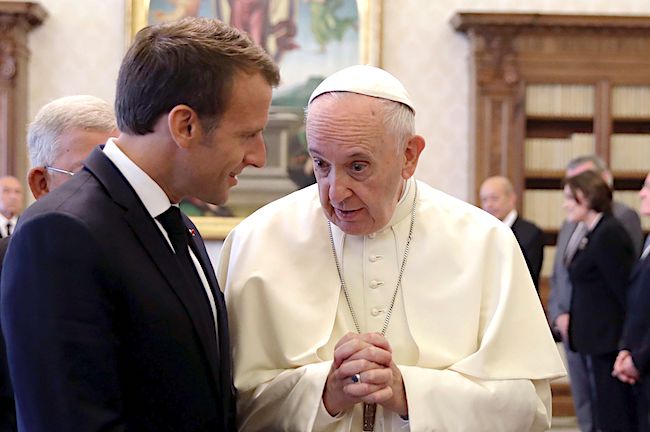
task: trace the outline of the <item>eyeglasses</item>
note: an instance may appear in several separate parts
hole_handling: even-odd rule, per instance
[[[49,171],[52,171],[58,173],[65,174],[69,176],[74,176],[75,174],[76,173],[67,170],[45,165],[44,168]]]

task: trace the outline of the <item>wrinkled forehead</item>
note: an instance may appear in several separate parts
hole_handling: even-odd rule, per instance
[[[384,114],[381,104],[377,98],[345,92],[323,94],[313,101],[308,112],[306,125],[309,148],[327,142],[359,142],[370,141],[379,142],[384,141],[386,130],[384,122]]]
[[[355,118],[361,121],[379,123],[383,122],[384,113],[381,99],[369,96],[348,92],[331,92],[318,96],[310,105],[308,109],[306,118],[307,128],[312,124],[320,122],[324,120],[330,122],[345,121],[351,118]]]

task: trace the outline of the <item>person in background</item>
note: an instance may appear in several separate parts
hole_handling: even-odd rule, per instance
[[[480,190],[481,207],[488,212],[503,222],[511,228],[521,248],[536,289],[539,293],[539,283],[544,251],[544,233],[537,225],[519,216],[515,206],[517,198],[512,184],[506,177],[494,176],[486,179],[482,184]]]
[[[178,209],[178,201],[189,195],[210,203],[223,205],[243,168],[265,164],[265,149],[262,132],[267,122],[273,87],[279,83],[279,70],[267,54],[242,33],[215,19],[187,18],[179,21],[146,27],[137,34],[122,63],[117,81],[115,109],[120,136],[93,150],[72,178],[30,206],[21,218],[5,258],[1,284],[1,318],[15,397],[19,431],[56,432],[109,430],[203,432],[236,430],[227,317],[223,297],[198,229]]]
[[[577,245],[586,232],[583,224],[565,220],[560,229],[557,240],[557,244],[550,281],[550,290],[547,307],[550,324],[558,338],[568,332],[570,305],[572,289],[566,265],[575,250],[568,248],[569,240],[575,236],[572,246]],[[588,378],[579,355],[568,348],[567,340],[563,340],[569,372],[571,391],[577,418],[582,431],[590,432],[595,431],[593,427]],[[621,223],[632,240],[636,257],[640,254],[641,245],[643,241],[643,235],[638,214],[628,206],[616,201],[612,201],[612,214]],[[613,183],[612,175],[603,161],[595,155],[584,155],[571,160],[567,165],[566,176],[571,177],[586,171],[593,171],[600,175],[611,188]]]
[[[82,162],[95,146],[104,143],[111,137],[117,137],[118,133],[112,107],[104,101],[93,96],[80,95],[59,98],[47,104],[41,108],[28,128],[27,143],[31,166],[28,176],[28,184],[35,199],[39,199],[68,180],[83,167]],[[8,372],[4,338],[0,338],[0,366],[2,370],[0,376],[0,432],[16,431],[15,405]],[[10,237],[0,239],[0,268],[8,246]]]
[[[648,238],[640,258],[633,269],[629,281],[627,311],[621,344],[621,350],[618,355],[612,373],[621,381],[635,386],[639,399],[645,399],[646,405],[650,398],[650,387],[648,376],[650,369],[650,261],[650,236]],[[649,173],[639,193],[640,199],[640,212],[645,216],[650,216],[650,173]]]
[[[550,428],[550,380],[565,373],[520,249],[510,228],[477,208],[412,179],[425,142],[414,130],[415,106],[402,84],[388,72],[369,66],[351,66],[327,77],[311,95],[306,122],[307,138],[317,183],[261,208],[237,226],[225,240],[217,273],[225,292],[230,315],[240,428],[247,431],[393,431],[397,430],[540,431]]]
[[[20,182],[16,177],[10,176],[0,177],[0,237],[7,237],[11,235],[17,223],[19,215],[23,209],[24,201],[23,188]]]
[[[570,303],[570,319],[568,327],[562,334],[563,339],[568,340],[569,349],[578,354],[588,377],[589,391],[593,429],[600,431],[638,431],[636,400],[631,387],[612,377],[611,373],[618,351],[626,309],[627,281],[636,256],[633,244],[622,225],[612,214],[612,191],[600,175],[592,171],[586,171],[578,175],[564,179],[564,207],[569,221],[583,224],[586,230],[585,235],[578,239],[572,237],[567,248],[573,251],[566,263],[572,287],[572,297]]]

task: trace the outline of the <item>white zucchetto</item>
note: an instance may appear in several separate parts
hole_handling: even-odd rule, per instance
[[[385,99],[401,103],[407,106],[415,113],[415,108],[406,89],[397,78],[384,70],[376,67],[365,65],[355,65],[343,69],[333,74],[320,83],[310,96],[309,105],[320,95],[330,92],[350,92]]]

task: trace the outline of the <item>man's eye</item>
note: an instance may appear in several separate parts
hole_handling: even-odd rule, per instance
[[[352,170],[356,172],[359,172],[366,168],[366,164],[362,163],[353,163],[351,166]]]

